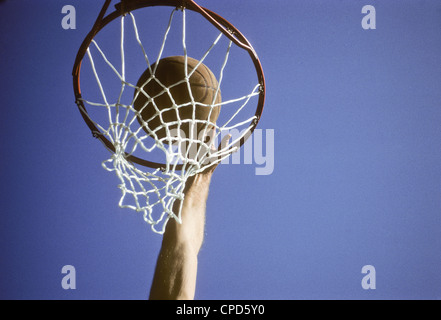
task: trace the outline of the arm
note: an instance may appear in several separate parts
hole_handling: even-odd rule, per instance
[[[177,223],[175,219],[171,219],[168,223],[165,230],[161,249],[158,259],[154,277],[150,293],[150,299],[193,299],[195,294],[197,267],[198,260],[197,257],[203,241],[204,235],[206,202],[211,178],[214,168],[196,175],[188,180],[186,189],[184,191],[185,196],[181,214],[182,224]]]

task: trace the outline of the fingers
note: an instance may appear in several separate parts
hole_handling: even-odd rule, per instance
[[[224,148],[228,145],[229,141],[232,137],[232,135],[231,134],[227,134],[222,140],[219,146],[219,149],[223,149]]]
[[[215,148],[214,143],[214,139],[212,139],[213,141],[211,145],[211,152],[213,153],[220,150],[224,149],[228,144],[233,135],[230,134],[226,134],[228,135],[224,136],[217,149]],[[220,162],[220,160],[221,156],[219,154],[216,158],[212,158],[211,161],[216,163],[209,167],[208,169],[212,172],[216,169]]]
[[[215,141],[216,129],[214,128],[213,127],[210,131],[209,136],[210,138],[206,141],[210,144],[209,146],[212,153],[218,150],[220,150],[224,148],[228,145],[228,143],[232,136],[231,134],[228,134],[225,136],[223,138],[217,149],[216,149],[215,145],[216,139]]]
[[[208,149],[208,153],[203,157],[206,157],[202,166],[206,168],[200,173],[212,173],[216,169],[220,162],[222,156],[219,151],[223,150],[222,154],[225,155],[225,151],[230,142],[232,135],[228,134],[223,137],[217,148],[215,147],[216,141],[216,128],[212,127],[206,134],[205,145]]]

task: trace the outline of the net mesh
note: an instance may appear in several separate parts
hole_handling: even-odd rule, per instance
[[[126,20],[132,25],[138,49],[142,51],[147,68],[152,68],[152,63],[140,38],[134,14],[131,12],[120,18],[120,65],[115,66],[95,39],[87,50],[87,55],[99,92],[100,102],[91,101],[83,97],[81,102],[90,109],[97,109],[104,113],[104,121],[99,122],[91,118],[90,112],[83,111],[100,131],[93,134],[104,135],[113,145],[115,149],[110,158],[102,162],[104,169],[115,173],[119,180],[118,186],[122,193],[119,203],[120,208],[127,208],[143,213],[143,218],[151,227],[154,232],[163,233],[168,220],[172,218],[181,223],[181,213],[185,184],[188,178],[220,162],[238,149],[240,140],[249,135],[255,115],[236,120],[251,99],[260,93],[260,84],[256,84],[248,94],[220,102],[222,108],[235,105],[236,109],[221,123],[208,120],[188,119],[179,119],[179,111],[176,123],[178,128],[187,122],[192,126],[200,123],[204,125],[204,136],[211,137],[205,141],[194,135],[187,136],[170,131],[170,124],[163,121],[161,113],[174,109],[178,109],[183,106],[176,103],[170,91],[171,86],[167,87],[156,79],[163,88],[161,94],[168,94],[173,104],[170,108],[160,109],[155,105],[155,96],[151,97],[139,87],[127,80],[124,36]],[[209,108],[210,114],[216,105],[215,100],[207,104],[195,102],[190,89],[189,78],[199,65],[205,61],[224,35],[220,32],[199,60],[199,64],[191,71],[187,72],[186,21],[186,10],[175,8],[171,12],[156,61],[161,60],[174,17],[177,13],[182,14],[182,48],[186,63],[186,76],[181,83],[187,83],[191,100],[186,106]],[[134,101],[139,94],[147,95],[149,103],[155,107],[156,115],[162,120],[159,128],[152,130],[145,123],[141,126],[138,122],[141,110],[134,109]],[[95,59],[102,59],[120,83],[119,93],[115,101],[111,101],[103,85],[95,64]],[[145,156],[158,151],[163,155],[164,167],[154,169],[142,167],[129,160],[129,156],[142,152]],[[220,89],[224,79],[224,72],[229,60],[232,41],[228,40],[220,70],[217,76],[218,84],[216,95]],[[123,94],[127,89],[135,92],[132,101],[124,103]],[[231,139],[224,139],[231,129],[241,129],[240,134]],[[166,137],[158,138],[157,129],[165,129]],[[150,78],[146,82],[153,81],[156,70],[152,69]],[[93,57],[91,47],[98,53],[98,58]],[[218,148],[213,147],[217,141],[221,141]]]

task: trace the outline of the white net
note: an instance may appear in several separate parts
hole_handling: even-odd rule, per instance
[[[118,51],[120,58],[118,64],[114,64],[95,39],[87,50],[90,72],[96,82],[98,91],[89,98],[83,94],[81,100],[88,110],[84,112],[100,131],[93,134],[103,135],[112,143],[115,149],[110,158],[101,163],[105,169],[115,173],[119,180],[119,189],[123,192],[118,205],[123,208],[129,208],[142,213],[145,221],[151,225],[153,231],[163,234],[168,219],[173,218],[181,223],[180,214],[183,201],[185,184],[188,178],[222,161],[238,148],[240,140],[250,134],[251,124],[256,118],[253,112],[243,117],[238,116],[246,109],[250,100],[259,95],[261,88],[259,83],[251,86],[251,90],[237,97],[229,98],[219,103],[215,99],[210,103],[199,103],[193,99],[189,81],[192,74],[201,64],[206,62],[213,51],[219,44],[221,39],[226,43],[216,76],[218,81],[217,95],[225,81],[224,76],[230,58],[231,48],[235,45],[220,32],[216,32],[214,39],[199,58],[200,63],[191,71],[187,71],[187,59],[188,55],[187,42],[186,10],[176,8],[170,13],[165,31],[157,52],[156,62],[163,58],[168,37],[172,28],[175,15],[179,14],[183,17],[180,29],[182,54],[185,58],[186,75],[182,82],[187,84],[191,99],[185,106],[208,108],[210,113],[221,104],[221,113],[228,116],[220,117],[214,124],[209,117],[205,120],[195,119],[184,119],[178,118],[175,124],[178,129],[185,123],[189,123],[192,127],[198,124],[203,125],[204,137],[209,136],[206,140],[193,134],[186,136],[179,131],[172,132],[170,123],[164,122],[161,113],[185,107],[176,103],[169,86],[159,83],[163,89],[159,94],[167,94],[173,103],[170,108],[160,109],[155,103],[155,96],[151,96],[128,79],[126,64],[131,59],[126,57],[125,30],[126,19],[131,25],[135,41],[132,49],[142,53],[144,65],[139,67],[137,73],[151,67],[151,77],[145,81],[153,81],[155,73],[146,48],[139,34],[137,24],[133,13],[120,17],[120,38]],[[159,137],[157,129],[152,130],[147,124],[148,118],[139,123],[140,111],[134,108],[134,101],[139,94],[146,95],[150,104],[155,107],[155,116],[162,120],[158,129],[165,129],[166,137]],[[146,158],[158,156],[164,165],[159,168],[147,168],[130,161],[130,156],[140,156]],[[114,87],[106,89],[104,81],[111,77],[115,78],[119,84],[117,96]],[[225,138],[232,129],[240,133],[230,140]],[[98,63],[107,67],[105,75],[98,73]],[[102,114],[92,118],[93,113]],[[132,94],[127,99],[127,90]]]

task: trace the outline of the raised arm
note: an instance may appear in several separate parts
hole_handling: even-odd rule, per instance
[[[162,245],[159,255],[150,294],[150,299],[155,300],[194,299],[196,283],[198,256],[199,251],[202,245],[204,236],[206,203],[211,179],[214,168],[189,178],[187,184],[184,201],[181,213],[182,224],[177,223],[174,219],[169,220],[164,233]]]

